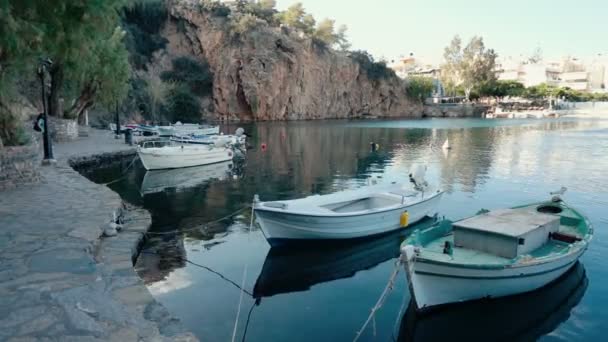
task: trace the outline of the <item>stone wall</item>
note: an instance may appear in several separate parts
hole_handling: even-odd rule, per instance
[[[76,120],[62,119],[61,118],[49,117],[50,123],[50,132],[52,140],[58,142],[73,141],[77,139],[79,135],[79,130],[78,125]]]
[[[42,147],[39,139],[39,135],[33,135],[30,139],[30,143],[23,146],[8,147],[0,148],[0,191],[13,188],[23,184],[37,183],[40,179],[40,169],[42,154]]]
[[[423,111],[423,116],[430,117],[483,117],[483,115],[490,107],[485,105],[461,104],[435,104],[433,105],[425,105]]]

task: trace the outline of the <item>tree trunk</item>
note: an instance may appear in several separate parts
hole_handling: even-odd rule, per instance
[[[50,68],[49,73],[51,77],[51,85],[49,97],[49,110],[48,115],[56,117],[62,117],[64,113],[61,113],[60,102],[60,94],[62,90],[64,78],[64,74],[63,65],[59,62],[57,62]]]
[[[83,88],[78,98],[74,102],[70,109],[66,113],[66,117],[77,119],[81,122],[81,117],[84,113],[84,111],[91,107],[94,103],[94,99],[97,91],[97,83],[93,82],[90,82]]]
[[[465,96],[466,102],[470,102],[470,94],[472,89],[469,87],[465,87]]]

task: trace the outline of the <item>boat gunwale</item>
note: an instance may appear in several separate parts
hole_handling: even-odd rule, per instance
[[[306,216],[324,218],[351,217],[362,216],[381,213],[410,207],[427,202],[439,196],[443,195],[444,191],[439,191],[433,192],[433,195],[427,198],[417,202],[406,204],[400,204],[376,210],[371,210],[348,213],[339,213],[331,214],[315,212],[288,212],[283,209],[277,208],[261,208],[260,206],[265,203],[276,202],[282,202],[278,201],[261,202],[254,204],[254,211],[268,212],[286,215],[299,216]]]
[[[541,265],[553,262],[569,256],[583,250],[583,252],[588,248],[589,244],[593,238],[594,232],[593,226],[589,219],[578,211],[563,202],[557,203],[562,207],[572,211],[582,221],[578,224],[584,224],[587,228],[587,233],[582,236],[581,240],[574,243],[561,243],[570,247],[565,253],[558,253],[537,257],[527,260],[522,260],[518,258],[509,259],[505,258],[505,263],[497,264],[488,264],[453,262],[427,258],[417,255],[415,257],[415,262],[419,262],[456,268],[492,270],[515,269]],[[410,245],[416,248],[426,249],[429,253],[440,253],[429,250],[422,246],[415,244],[416,234],[415,230],[411,235],[407,237],[401,245],[401,249],[405,246]],[[539,206],[549,203],[556,203],[549,201],[540,201],[518,206],[510,207],[513,209],[522,208],[530,206]],[[438,222],[436,225],[422,230],[418,230],[418,232],[426,231],[437,228]],[[479,215],[477,214],[461,219],[462,220]],[[452,227],[450,233],[454,232]],[[453,225],[452,221],[449,225]]]

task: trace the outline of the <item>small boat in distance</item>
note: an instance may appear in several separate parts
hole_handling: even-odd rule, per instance
[[[405,227],[435,213],[443,192],[436,190],[428,190],[426,182],[418,175],[409,175],[413,186],[396,183],[366,186],[355,190],[347,190],[325,195],[315,195],[293,200],[261,202],[256,194],[254,201],[254,208],[256,220],[269,243],[275,245],[282,242],[308,240],[331,239],[347,239],[360,238],[385,233]]]
[[[159,135],[163,137],[177,136],[190,135],[190,134],[197,135],[210,135],[219,134],[219,126],[215,125],[215,126],[204,124],[183,124],[180,122],[178,122],[169,126],[159,126],[158,129]]]
[[[551,200],[512,208],[489,211],[483,210],[475,216],[452,223],[446,220],[428,229],[416,230],[402,245],[402,257],[409,282],[409,289],[418,310],[424,310],[446,304],[525,293],[539,288],[558,278],[572,267],[588,247],[593,235],[593,229],[589,221],[576,210],[565,204],[557,195]]]
[[[211,164],[232,160],[234,155],[232,149],[228,147],[217,147],[214,145],[178,145],[168,144],[162,141],[147,141],[137,148],[137,152],[146,170],[170,169]]]

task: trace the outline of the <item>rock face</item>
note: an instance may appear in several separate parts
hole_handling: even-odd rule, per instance
[[[396,78],[370,80],[358,64],[346,54],[318,46],[309,39],[300,37],[286,28],[270,27],[261,20],[256,27],[242,34],[236,34],[230,28],[230,18],[216,17],[187,2],[171,2],[170,7],[170,19],[164,30],[169,43],[168,49],[173,54],[206,58],[214,74],[213,96],[214,114],[218,120],[284,120],[350,118],[370,116],[387,117],[422,116],[422,107],[407,99],[402,81]]]

